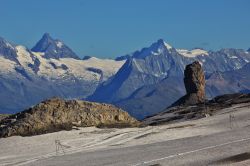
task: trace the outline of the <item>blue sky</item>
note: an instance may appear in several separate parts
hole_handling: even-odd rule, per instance
[[[80,56],[87,55],[101,57],[114,57],[126,54],[142,48],[161,38],[176,48],[189,48],[200,47],[216,50],[227,47],[242,48],[246,49],[250,47],[250,0],[0,0],[1,4],[0,17],[0,36],[16,44],[22,44],[30,48],[40,39],[44,32],[48,32],[55,38],[61,39],[69,46]]]

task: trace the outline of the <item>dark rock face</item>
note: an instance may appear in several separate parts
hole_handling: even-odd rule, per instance
[[[92,126],[111,127],[134,127],[139,125],[139,122],[133,118],[126,112],[112,105],[96,103],[77,100],[72,100],[66,101],[59,98],[54,98],[45,101],[29,109],[24,111],[8,117],[0,121],[0,137],[7,137],[17,135],[23,136],[27,136],[41,134],[63,130],[70,130],[73,126],[82,127]]]
[[[187,65],[184,72],[184,82],[186,90],[186,95],[181,98],[176,102],[172,105],[174,106],[179,105],[192,105],[204,102],[205,98],[205,77],[204,72],[199,62],[197,61],[196,61],[191,64]]]
[[[205,79],[203,70],[199,62],[196,61],[191,64],[186,66],[186,68],[184,72],[184,82],[187,94],[194,93],[204,93],[205,85]]]
[[[80,59],[72,50],[61,41],[53,39],[48,33],[45,33],[42,38],[31,50],[35,52],[41,52],[45,53],[44,57],[49,59],[50,58],[58,59],[61,58],[69,58]]]
[[[16,50],[11,44],[2,38],[0,36],[0,56],[4,56],[3,57],[12,61],[14,61],[18,64],[19,63],[17,59],[17,55]]]

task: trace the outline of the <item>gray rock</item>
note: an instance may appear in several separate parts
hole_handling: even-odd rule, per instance
[[[235,94],[229,94],[215,97],[215,98],[209,101],[206,101],[206,103],[202,103],[190,106],[177,106],[165,109],[165,110],[150,117],[145,118],[142,122],[145,125],[159,125],[172,123],[181,122],[189,120],[198,119],[203,118],[208,116],[212,116],[222,109],[232,107],[233,105],[245,103],[250,103],[250,94],[243,94],[237,93]]]
[[[134,127],[139,126],[139,122],[133,118],[126,112],[112,105],[96,103],[77,100],[63,100],[59,98],[53,98],[48,100],[47,100],[40,103],[35,106],[24,111],[10,116],[0,121],[0,137],[7,137],[17,135],[23,136],[27,136],[41,134],[63,130],[70,130],[73,126],[82,127],[94,126],[107,127]]]
[[[187,65],[184,72],[184,82],[186,91],[186,95],[182,97],[173,104],[172,105],[172,106],[183,105],[193,105],[204,102],[205,100],[205,76],[202,67],[198,61],[196,61],[191,64]]]

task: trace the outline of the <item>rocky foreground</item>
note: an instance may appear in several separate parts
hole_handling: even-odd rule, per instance
[[[145,118],[143,122],[144,124],[149,125],[160,125],[164,124],[180,122],[190,120],[198,119],[210,116],[212,116],[222,109],[233,107],[234,105],[241,104],[246,103],[244,104],[249,104],[249,112],[250,110],[250,94],[227,94],[229,95],[225,95],[219,96],[211,100],[204,103],[196,104],[197,105],[183,106],[177,106],[169,108],[160,113],[150,117]]]
[[[0,114],[0,121],[5,118],[9,116],[9,114]]]
[[[234,105],[244,103],[250,103],[250,94],[243,94],[239,93],[233,94],[229,94],[218,96],[213,99],[209,101],[205,100],[205,79],[204,72],[200,63],[196,61],[186,66],[184,74],[184,82],[186,90],[186,95],[185,95],[175,102],[172,106],[153,116],[145,118],[143,122],[146,125],[156,125],[183,121],[188,120],[197,119],[205,117],[210,116],[222,109],[231,107]]]
[[[24,136],[28,136],[41,134],[63,130],[71,130],[74,126],[79,127],[97,126],[98,127],[134,127],[139,125],[139,122],[133,118],[126,112],[112,105],[76,100],[70,100],[66,101],[59,98],[53,98],[42,102],[37,105],[22,112],[7,117],[0,121],[0,137],[7,137],[17,135]]]

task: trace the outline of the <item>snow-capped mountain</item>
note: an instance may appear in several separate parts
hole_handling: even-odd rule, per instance
[[[250,52],[240,49],[222,49],[218,51],[207,51],[201,48],[197,48],[192,50],[176,49],[161,39],[157,41],[150,46],[134,53],[119,57],[115,60],[107,59],[100,59],[88,56],[81,59],[67,46],[62,41],[53,39],[49,34],[44,34],[41,40],[30,50],[24,46],[12,44],[0,37],[0,92],[0,112],[15,112],[20,111],[45,99],[53,96],[57,96],[65,98],[87,98],[92,101],[112,103],[125,109],[132,115],[138,118],[142,118],[160,111],[174,102],[186,92],[183,83],[183,74],[185,66],[197,60],[201,63],[206,73],[207,83],[207,96],[210,97],[224,93],[243,92],[248,92],[250,87],[250,83],[247,76],[249,68],[243,66],[249,66],[250,58]]]
[[[134,117],[141,118],[150,115],[156,111],[160,111],[171,104],[185,93],[185,90],[182,82],[184,69],[186,65],[191,63],[197,59],[202,65],[206,73],[207,77],[216,72],[221,72],[232,71],[240,69],[250,61],[250,53],[240,49],[222,49],[216,52],[208,51],[198,48],[191,50],[176,49],[160,39],[149,47],[135,52],[128,56],[126,62],[116,74],[116,75],[98,87],[94,94],[88,98],[90,100],[95,101],[112,103],[117,105],[130,112]],[[216,94],[213,90],[209,90],[208,96],[213,96]],[[161,92],[161,88],[166,90]],[[165,102],[161,102],[164,98]]]
[[[33,52],[37,49],[30,50],[24,46],[11,44],[2,38],[0,41],[0,92],[0,112],[15,112],[20,111],[49,97],[58,96],[65,98],[84,98],[93,93],[98,85],[115,74],[125,61],[117,61],[109,59],[99,59],[94,57],[84,60],[80,60],[79,58],[75,58],[74,54],[66,55],[67,51],[62,51],[58,48],[54,48],[61,54],[50,54],[50,51],[53,50],[55,42],[57,42],[51,39],[46,33],[37,45],[43,45],[41,41],[47,39],[49,44],[47,49],[39,49],[39,52]],[[60,48],[68,48],[65,44]],[[36,45],[34,48],[38,48]]]

